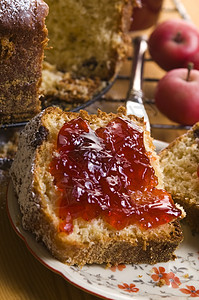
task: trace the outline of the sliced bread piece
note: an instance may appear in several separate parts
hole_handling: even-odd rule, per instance
[[[165,189],[170,192],[175,202],[180,204],[184,208],[186,212],[186,217],[184,220],[190,226],[193,231],[199,232],[199,178],[198,174],[199,158],[199,123],[196,123],[193,127],[184,134],[179,137],[172,142],[167,148],[160,152],[160,164],[163,171],[164,177]]]
[[[133,116],[127,116],[124,108],[119,108],[117,114],[109,114],[99,111],[97,115],[89,115],[84,110],[79,113],[66,113],[57,108],[48,108],[30,121],[21,133],[18,150],[10,172],[22,214],[22,222],[25,229],[33,232],[38,240],[42,240],[54,256],[65,263],[81,265],[95,263],[101,264],[106,263],[114,264],[125,263],[152,263],[167,261],[174,258],[173,252],[183,239],[181,228],[178,219],[182,216],[182,212],[174,204],[170,196],[164,191],[161,171],[159,167],[159,159],[154,150],[152,139],[146,130],[143,120]],[[73,131],[81,126],[79,135]],[[120,123],[126,126],[124,132]],[[72,164],[71,174],[67,172]],[[106,148],[102,147],[106,141]],[[114,162],[108,166],[107,162]],[[120,174],[115,171],[120,169]],[[142,169],[141,175],[138,173]]]

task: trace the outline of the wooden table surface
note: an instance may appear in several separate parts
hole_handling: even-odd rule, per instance
[[[0,300],[7,300],[67,300],[71,299],[81,300],[85,299],[89,300],[100,299],[93,295],[89,294],[70,284],[59,275],[52,272],[35,259],[31,253],[27,249],[24,243],[16,234],[12,228],[7,215],[6,206],[6,194],[7,184],[9,179],[7,171],[0,170]],[[156,139],[163,140],[169,142],[182,133],[185,130],[163,129],[152,129],[152,136]],[[185,7],[193,22],[199,27],[199,0],[181,0]],[[116,84],[108,94],[108,100],[111,97],[119,99],[123,98],[129,83],[122,80]],[[151,105],[146,106],[152,124],[172,124],[167,119],[157,112],[157,110]],[[106,111],[115,111],[119,103],[112,101],[104,100],[103,102],[97,103],[87,110],[94,113],[99,105],[102,108]],[[152,62],[144,68],[144,76],[159,78],[165,73]],[[161,20],[174,17],[179,17],[179,13],[170,11],[173,6],[172,0],[165,0],[164,9],[160,15]],[[153,93],[155,84],[145,82],[143,87],[146,98],[153,98]],[[129,61],[127,61],[121,70],[121,74],[126,75],[130,71]],[[148,29],[145,34],[151,32]]]

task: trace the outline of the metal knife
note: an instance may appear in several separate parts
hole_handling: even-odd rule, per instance
[[[145,37],[141,36],[137,37],[133,40],[134,51],[134,54],[132,68],[132,73],[131,75],[129,91],[127,95],[126,103],[127,115],[132,114],[133,114],[139,117],[144,117],[144,119],[146,123],[146,128],[149,132],[150,130],[150,126],[149,119],[144,106],[143,101],[142,81],[142,77],[144,60],[145,53],[147,49],[147,41]]]

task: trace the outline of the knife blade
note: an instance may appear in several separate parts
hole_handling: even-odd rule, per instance
[[[127,95],[126,101],[126,105],[127,115],[131,114],[135,115],[139,117],[144,117],[144,121],[146,122],[146,128],[149,132],[150,130],[150,122],[143,103],[142,79],[143,71],[144,59],[145,53],[147,49],[147,41],[146,37],[142,36],[138,36],[133,40],[134,54],[133,58],[132,71],[130,81],[129,91]]]

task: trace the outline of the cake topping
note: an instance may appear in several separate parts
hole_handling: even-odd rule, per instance
[[[13,26],[14,24],[15,28],[16,28],[18,24],[22,24],[33,29],[35,29],[35,25],[40,23],[43,24],[43,18],[47,15],[48,11],[48,7],[46,3],[42,0],[1,0],[0,3],[0,23],[4,25],[8,28]],[[40,16],[39,18],[37,17]]]
[[[99,128],[95,131],[91,129],[86,121],[80,117],[64,124],[60,131],[58,136],[56,154],[53,158],[50,167],[50,171],[54,178],[54,183],[57,187],[60,193],[60,197],[58,201],[58,212],[60,219],[60,231],[71,233],[73,229],[73,220],[77,218],[82,218],[87,221],[101,217],[115,229],[120,230],[131,224],[136,224],[142,229],[154,228],[158,226],[169,222],[181,215],[181,211],[175,207],[170,196],[166,191],[157,188],[158,181],[153,168],[150,163],[149,156],[145,149],[143,138],[143,132],[137,128],[129,121],[118,117],[109,122],[106,127]]]

